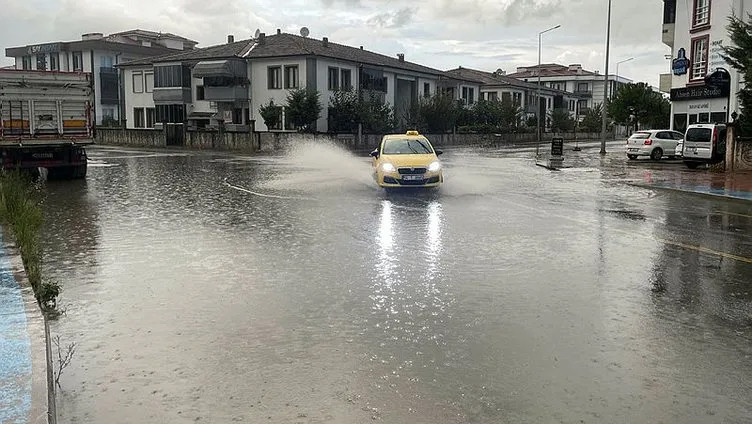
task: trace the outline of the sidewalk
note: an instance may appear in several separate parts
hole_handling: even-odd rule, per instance
[[[701,170],[701,171],[662,173],[653,172],[649,175],[643,175],[643,182],[635,182],[634,185],[692,193],[703,195],[752,201],[752,172],[727,174]]]
[[[48,424],[47,409],[47,398],[48,394],[46,377],[47,365],[44,319],[25,278],[21,261],[14,249],[4,241],[0,230],[0,424],[23,424],[28,423],[39,424]],[[23,287],[18,281],[24,282]]]

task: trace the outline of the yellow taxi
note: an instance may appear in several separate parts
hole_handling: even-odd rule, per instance
[[[415,131],[408,131],[404,134],[397,134],[385,135],[382,139],[380,146],[371,153],[375,179],[378,185],[385,188],[416,187],[436,187],[443,183],[442,163],[437,159],[442,152],[433,148],[428,139]]]

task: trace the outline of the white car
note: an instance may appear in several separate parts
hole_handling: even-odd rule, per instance
[[[628,158],[632,160],[636,159],[641,156],[647,156],[656,161],[665,156],[671,158],[675,157],[677,144],[683,141],[684,137],[681,133],[669,130],[645,130],[636,132],[629,137],[625,150]]]
[[[684,144],[682,139],[677,145],[675,151],[675,156],[681,158],[683,155],[683,148]]]

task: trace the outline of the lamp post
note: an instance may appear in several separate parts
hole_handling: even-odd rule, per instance
[[[615,84],[615,88],[618,88],[619,76],[619,68],[620,64],[634,60],[634,57],[630,57],[630,58],[617,62],[616,67],[616,77],[615,75],[616,80]],[[612,90],[610,98],[613,99],[614,93],[615,90]]]
[[[536,155],[536,159],[539,154],[539,148],[541,141],[541,63],[542,35],[548,32],[552,31],[561,27],[561,25],[557,25],[539,33],[538,58],[538,66],[537,71],[538,75],[537,82],[538,85],[537,90],[536,108],[537,124],[537,134]]]
[[[609,0],[608,5],[607,30],[606,44],[605,65],[604,86],[602,108],[602,136],[600,154],[605,155],[606,153],[607,118],[607,110],[606,104],[608,93],[609,80],[608,69],[609,65],[610,43],[611,19],[612,1]]]

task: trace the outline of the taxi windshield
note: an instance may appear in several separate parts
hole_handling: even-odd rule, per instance
[[[392,139],[386,140],[383,147],[382,154],[387,155],[412,154],[429,154],[433,153],[433,149],[431,148],[430,144],[426,139],[406,138],[400,139]]]

